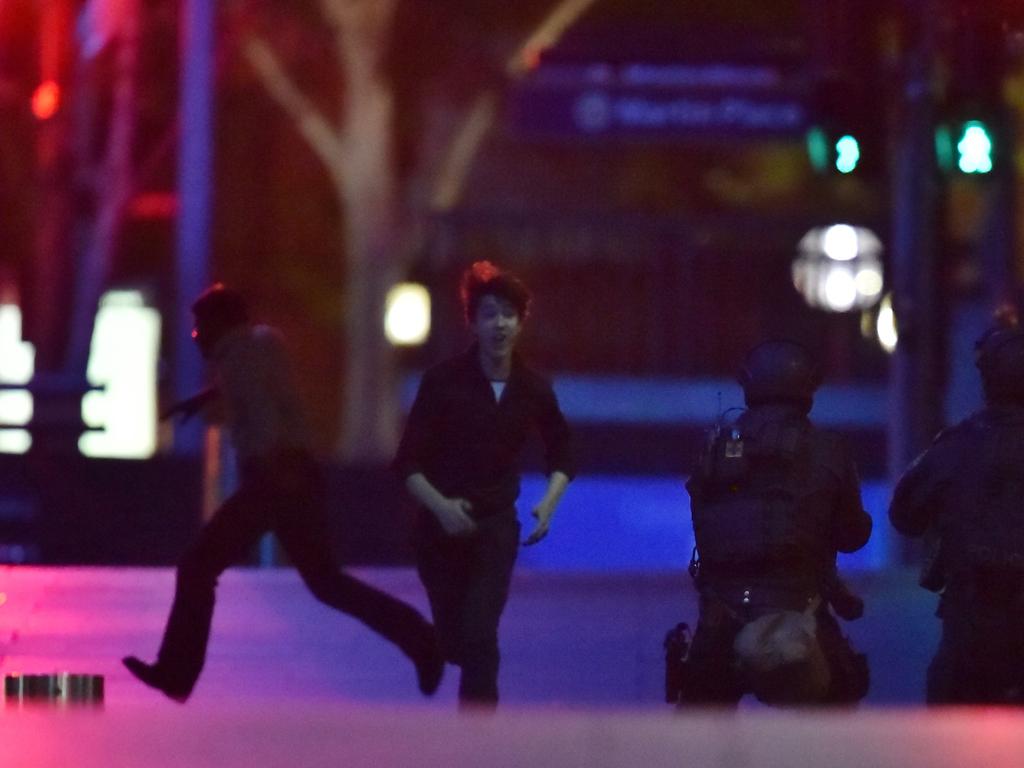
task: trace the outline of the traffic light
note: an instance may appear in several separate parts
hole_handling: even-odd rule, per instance
[[[1010,121],[1004,89],[1012,64],[1013,34],[1008,24],[1011,20],[1010,5],[1021,6],[1020,0],[956,0],[952,8],[950,36],[944,62],[947,72],[944,97],[948,131],[946,164],[952,170],[971,175],[989,174],[1003,159],[1001,142]],[[1019,9],[1015,17],[1021,18]]]
[[[862,157],[861,142],[854,134],[833,132],[820,127],[814,127],[808,132],[806,140],[808,153],[812,167],[820,173],[828,173],[834,171],[844,174],[854,173],[861,164]]]
[[[956,137],[956,148],[957,166],[961,172],[968,174],[985,174],[991,172],[993,168],[993,160],[994,144],[991,132],[986,124],[979,120],[969,120],[961,124]]]
[[[837,171],[844,174],[853,172],[858,166],[860,159],[860,146],[856,137],[850,134],[844,134],[835,143],[836,156],[835,161],[835,167]]]
[[[947,171],[956,170],[964,174],[981,175],[991,173],[995,166],[997,149],[995,133],[988,122],[980,119],[965,119],[937,126],[935,137],[937,158],[940,168]]]
[[[814,123],[807,136],[807,149],[812,167],[819,173],[864,176],[872,176],[885,171],[885,135],[881,128],[883,121],[879,117],[879,106],[865,83],[834,73],[823,77],[813,85],[810,104]]]

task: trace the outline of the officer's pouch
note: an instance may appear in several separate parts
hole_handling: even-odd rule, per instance
[[[867,695],[870,685],[870,672],[866,654],[855,651],[848,641],[844,641],[833,649],[830,658],[833,677],[830,687],[831,696],[830,701],[837,704],[852,704],[861,700]]]
[[[941,539],[937,530],[933,527],[928,530],[923,537],[925,553],[921,568],[918,585],[932,592],[941,593],[945,586],[945,564],[941,547]]]
[[[689,656],[692,640],[688,624],[682,621],[667,632],[665,637],[663,646],[665,651],[665,702],[670,703],[678,703],[686,688],[687,682],[687,672]]]
[[[747,678],[755,696],[763,702],[771,704],[794,704],[815,702],[825,696],[831,679],[829,667],[818,639],[815,613],[821,601],[816,597],[804,611],[787,610],[769,613],[745,624],[736,636],[733,647],[741,670]]]

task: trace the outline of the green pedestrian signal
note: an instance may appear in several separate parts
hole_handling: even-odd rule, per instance
[[[987,127],[983,122],[976,120],[966,121],[962,126],[956,142],[957,158],[957,165],[961,172],[968,174],[985,174],[991,172],[993,168],[993,158],[994,144],[990,133]]]
[[[843,174],[850,174],[857,169],[862,159],[860,143],[856,137],[851,134],[844,134],[836,138],[834,133],[831,138],[820,126],[810,129],[806,137],[806,143],[809,159],[813,168],[820,173],[826,173],[833,170]]]
[[[848,134],[839,138],[835,144],[835,169],[841,173],[846,174],[853,172],[856,169],[861,157],[859,142],[854,136]]]

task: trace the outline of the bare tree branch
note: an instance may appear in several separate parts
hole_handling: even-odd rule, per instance
[[[594,4],[595,0],[560,0],[542,22],[538,25],[506,64],[506,73],[513,78],[520,77],[528,73],[535,59],[543,50],[553,47],[563,34],[570,27]]]
[[[258,36],[250,34],[243,46],[244,55],[260,78],[271,97],[293,118],[302,135],[332,174],[338,174],[342,147],[335,127],[302,92],[286,72],[269,44]]]
[[[449,144],[439,171],[432,187],[431,200],[431,207],[435,210],[445,211],[454,208],[460,200],[464,181],[475,158],[497,115],[497,97],[493,91],[488,90],[478,96],[469,114],[461,124],[455,136]]]
[[[383,75],[380,69],[381,61],[385,53],[397,6],[397,0],[321,0],[321,10],[334,35],[338,68],[344,80],[345,96],[342,105],[341,123],[346,127],[348,136],[341,140],[358,144],[360,129],[356,124],[364,121],[376,124],[384,112],[390,113],[392,108],[390,86],[382,86]],[[350,107],[355,104],[361,105],[357,111]]]
[[[479,95],[449,145],[432,189],[431,204],[436,211],[452,209],[459,201],[465,179],[497,115],[497,93],[486,91]],[[543,20],[517,48],[506,64],[506,74],[512,79],[519,79],[527,74],[541,51],[554,45],[560,38],[593,4],[596,0],[559,0]]]

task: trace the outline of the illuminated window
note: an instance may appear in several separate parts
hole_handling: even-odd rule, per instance
[[[0,382],[5,384],[24,385],[30,381],[34,373],[34,346],[22,340],[22,318],[20,308],[15,304],[0,304]],[[31,421],[33,410],[32,396],[27,390],[0,390],[0,423],[8,425],[26,425]],[[0,429],[0,453],[24,453],[32,445],[29,431],[22,429]]]
[[[86,393],[82,401],[83,421],[90,427],[100,427],[103,431],[86,433],[79,439],[79,448],[84,455],[92,457],[147,458],[155,453],[157,412],[157,373],[161,320],[158,311],[146,305],[139,291],[118,290],[108,292],[101,301],[94,328],[87,373],[88,381],[105,389]]]

